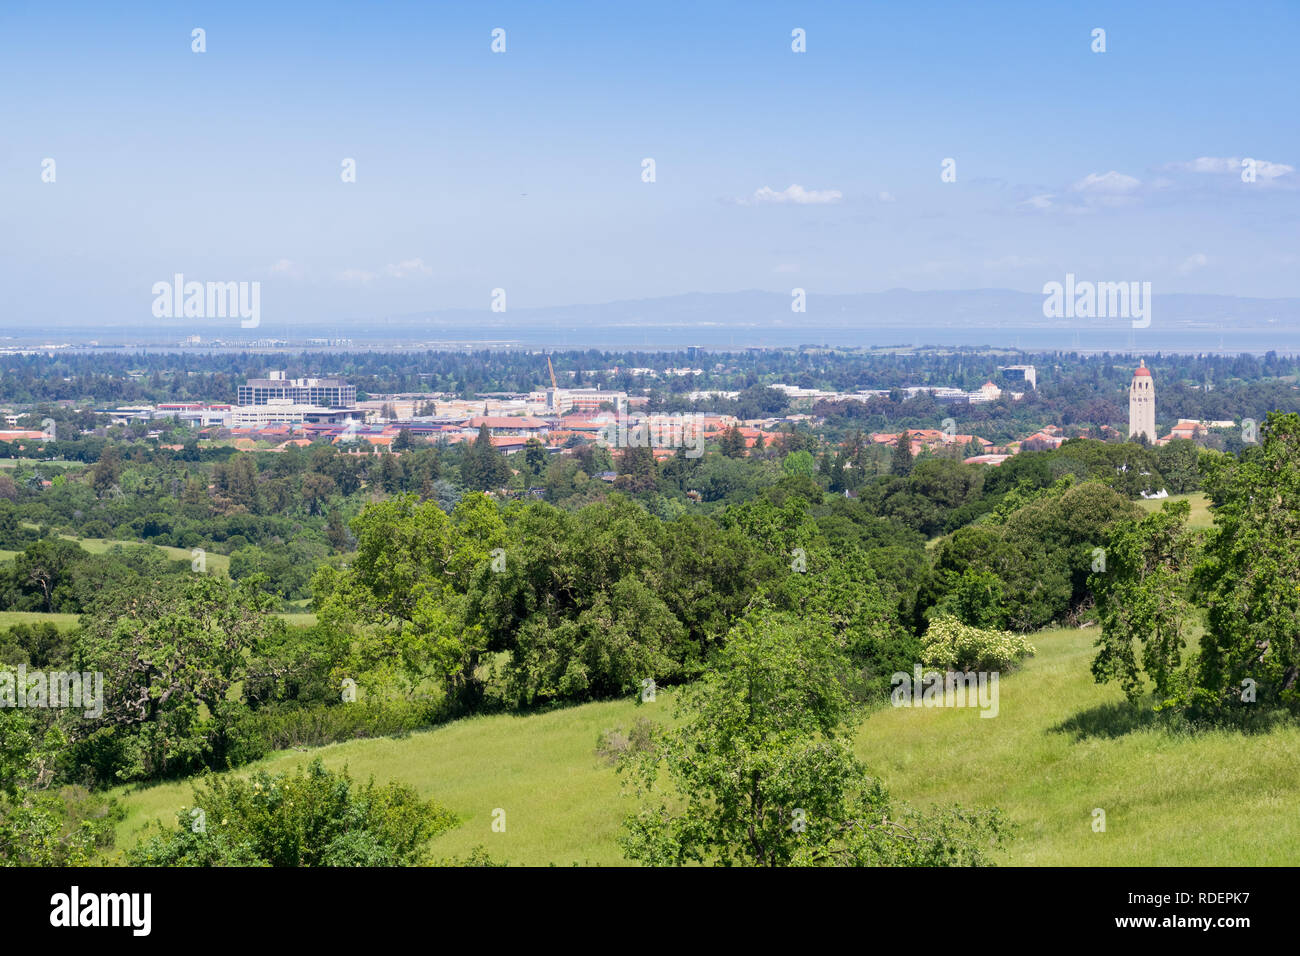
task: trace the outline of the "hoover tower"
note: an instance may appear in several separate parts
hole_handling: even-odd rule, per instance
[[[1151,373],[1145,366],[1144,360],[1140,360],[1140,367],[1135,371],[1130,387],[1129,426],[1129,437],[1134,438],[1140,434],[1145,435],[1150,443],[1154,444],[1156,440],[1154,383]]]

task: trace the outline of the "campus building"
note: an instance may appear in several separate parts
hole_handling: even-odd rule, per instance
[[[271,371],[269,379],[249,379],[247,383],[238,387],[238,406],[254,406],[277,402],[329,408],[353,408],[356,402],[356,388],[340,378],[319,378],[287,379],[285,371]]]
[[[1010,386],[1020,385],[1036,389],[1036,370],[1034,365],[1012,365],[999,368],[999,372],[1004,383]]]
[[[551,388],[530,393],[529,401],[535,404],[542,404],[546,414],[561,415],[572,410],[587,413],[598,412],[602,405],[610,405],[617,413],[623,413],[626,409],[628,397],[626,392],[593,388]]]
[[[315,423],[344,424],[351,420],[364,421],[365,414],[362,410],[351,408],[331,408],[315,404],[299,403],[276,399],[264,403],[236,406],[227,413],[227,427],[257,429],[270,425]]]
[[[1155,399],[1153,377],[1145,365],[1144,360],[1140,360],[1140,367],[1135,371],[1130,387],[1129,418],[1129,437],[1134,438],[1139,435],[1145,435],[1150,443],[1154,444],[1157,440],[1155,420]]]

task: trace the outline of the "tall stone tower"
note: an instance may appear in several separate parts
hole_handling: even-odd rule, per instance
[[[1144,360],[1140,360],[1140,366],[1135,372],[1130,386],[1129,427],[1129,437],[1133,438],[1143,433],[1152,444],[1156,441],[1155,410],[1155,396],[1153,379],[1150,372],[1145,366]]]

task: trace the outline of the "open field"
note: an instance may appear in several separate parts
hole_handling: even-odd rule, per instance
[[[45,622],[53,623],[61,630],[66,630],[76,626],[80,615],[74,614],[10,611],[0,611],[0,629],[6,629],[14,625],[22,623],[31,624]]]
[[[116,546],[138,546],[146,542],[95,538],[79,538],[68,535],[62,535],[65,539],[75,541],[84,549],[93,554],[102,554]],[[230,559],[228,555],[207,552],[205,559],[208,572],[228,575]],[[169,546],[153,545],[173,560],[191,561],[191,550]]]
[[[919,806],[956,802],[1003,808],[1018,826],[1017,838],[999,857],[1003,864],[1194,865],[1289,864],[1300,858],[1300,727],[1254,736],[1223,732],[1178,737],[1149,726],[1128,711],[1117,688],[1095,686],[1088,671],[1097,630],[1045,630],[1033,638],[1039,654],[1000,684],[1000,715],[992,720],[965,709],[881,709],[867,718],[857,737],[857,751],[898,797]],[[598,734],[642,715],[668,715],[671,695],[661,693],[658,703],[604,702],[534,715],[471,718],[402,739],[364,740],[272,756],[260,764],[277,773],[319,755],[332,768],[347,764],[355,777],[405,781],[455,811],[464,822],[432,844],[436,856],[462,855],[480,843],[496,858],[524,864],[623,863],[616,841],[621,818],[634,804],[620,795],[620,778],[593,753]],[[129,813],[119,830],[119,846],[129,845],[146,819],[174,820],[175,810],[191,801],[190,784],[174,783],[118,792]],[[491,832],[492,809],[506,809],[507,833]],[[1106,833],[1092,832],[1093,808],[1106,810]]]
[[[1146,511],[1151,512],[1159,510],[1162,504],[1168,501],[1187,500],[1190,504],[1190,515],[1187,527],[1194,528],[1210,528],[1213,522],[1209,499],[1204,493],[1197,492],[1187,494],[1171,495],[1163,499],[1139,499],[1136,503]]]
[[[21,466],[44,465],[58,466],[63,469],[70,469],[85,468],[85,463],[78,461],[57,460],[24,458],[0,458],[0,469],[13,469]]]
[[[604,729],[628,724],[639,710],[633,702],[605,702],[523,717],[505,715],[471,718],[402,739],[362,740],[328,746],[308,752],[283,752],[258,764],[276,773],[320,756],[331,769],[347,765],[355,779],[400,780],[445,804],[461,817],[461,826],[439,837],[432,845],[436,856],[460,855],[483,843],[494,857],[527,864],[586,862],[615,866],[623,861],[615,839],[623,815],[632,805],[620,796],[618,775],[594,754],[597,736]],[[189,783],[172,783],[147,787],[125,795],[128,817],[119,827],[118,846],[129,845],[142,822],[160,817],[170,824],[178,807],[192,803]],[[491,813],[497,807],[507,810],[507,832],[492,833]]]
[[[1284,865],[1300,859],[1300,727],[1252,736],[1220,731],[1180,737],[1155,728],[1127,708],[1117,687],[1094,685],[1088,672],[1098,629],[1044,631],[1032,638],[1039,652],[1023,671],[1002,681],[999,718],[985,719],[973,711],[953,709],[887,709],[874,714],[858,736],[859,752],[899,797],[920,806],[955,802],[1001,806],[1021,829],[1004,858],[1011,865]],[[1093,809],[1106,811],[1106,833],[1092,832]]]
[[[76,542],[86,551],[93,554],[102,554],[116,546],[128,547],[147,544],[141,541],[119,540],[96,538],[82,538],[62,533],[61,538]],[[209,573],[215,572],[224,575],[228,575],[230,559],[228,555],[207,552],[205,560]],[[173,560],[191,561],[191,551],[185,548],[157,545],[153,545]],[[7,550],[0,550],[0,561],[10,560],[19,552]],[[35,525],[23,521],[24,526],[35,529]]]

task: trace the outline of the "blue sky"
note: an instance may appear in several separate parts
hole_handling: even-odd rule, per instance
[[[261,281],[263,315],[286,321],[356,318],[447,308],[486,308],[492,288],[506,288],[511,308],[744,289],[830,292],[1001,287],[1033,291],[1071,271],[1083,279],[1150,281],[1160,291],[1300,297],[1300,3],[1114,3],[565,3],[199,4],[6,3],[0,6],[0,268],[10,325],[149,321],[152,284],[180,272],[197,281]],[[1240,159],[1258,160],[1256,182],[1241,182]],[[491,30],[506,30],[506,53],[491,53]],[[792,29],[806,30],[807,53],[791,52]],[[206,30],[206,53],[191,52],[192,28]],[[957,182],[940,182],[941,161],[955,159]],[[356,159],[356,183],[340,181],[343,159]],[[1106,53],[1091,52],[1095,27],[1106,29]],[[643,158],[655,159],[656,182],[641,182]],[[41,182],[43,159],[55,159],[56,182]]]

